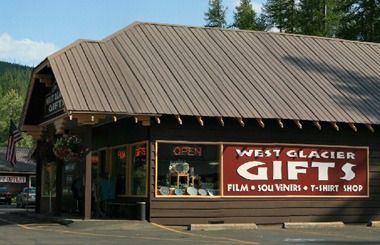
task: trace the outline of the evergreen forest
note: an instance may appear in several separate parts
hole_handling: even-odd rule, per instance
[[[7,146],[9,133],[9,129],[10,119],[13,119],[17,126],[18,126],[20,119],[31,75],[32,67],[9,63],[0,61],[0,146]],[[17,145],[19,147],[31,147],[33,144],[33,139],[26,134],[22,133],[24,139],[18,142]]]
[[[267,0],[262,8],[262,12],[259,16],[253,9],[251,0],[240,0],[235,9],[229,10],[223,6],[223,0],[209,0],[209,7],[205,14],[205,26],[209,27],[230,28],[245,30],[256,30],[263,31],[276,30],[280,32],[310,35],[318,36],[380,43],[380,0]],[[233,23],[226,23],[225,18],[227,11],[233,11]]]

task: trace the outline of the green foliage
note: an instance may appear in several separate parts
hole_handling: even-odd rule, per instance
[[[375,42],[380,42],[380,0],[336,0],[339,4],[337,9],[342,12],[339,28],[337,33],[337,37],[345,39],[358,40],[362,41]]]
[[[257,30],[258,28],[257,24],[256,23],[256,15],[255,11],[254,11],[251,3],[250,0],[241,0],[239,5],[236,7],[236,11],[234,14],[234,22],[232,26],[243,30]]]
[[[298,17],[296,5],[296,1],[292,0],[267,0],[266,4],[264,4],[264,11],[268,19],[268,21],[273,27],[277,28],[282,32],[293,33],[297,32],[297,23]]]
[[[260,31],[264,31],[268,30],[268,29],[271,25],[268,21],[268,19],[266,15],[262,13],[261,15],[260,13],[260,16],[256,18],[256,30]]]
[[[0,61],[0,92],[1,97],[5,95],[9,90],[15,90],[20,96],[25,96],[28,86],[32,69],[31,67],[23,66]]]
[[[344,39],[356,40],[372,42],[380,42],[380,0],[301,0],[297,1],[291,0],[268,0],[264,6],[264,12],[269,23],[280,30],[281,32],[298,33],[309,35],[323,36],[328,37],[336,37]]]
[[[222,4],[222,0],[209,0],[209,7],[208,12],[205,13],[206,28],[207,27],[217,27],[222,28],[226,26],[226,21],[225,19],[227,8],[224,8]]]
[[[300,0],[298,7],[299,31],[300,33],[308,35],[314,35],[319,36],[332,37],[336,36],[337,27],[339,23],[340,13],[337,8],[337,4],[336,0]]]
[[[81,142],[81,140],[74,135],[70,135],[64,134],[63,136],[57,139],[54,145],[53,151],[56,157],[66,162],[72,161],[76,161],[82,159],[84,156],[84,148]]]
[[[6,146],[7,144],[9,132],[9,122],[11,118],[15,121],[16,125],[20,120],[23,106],[30,78],[32,68],[30,67],[13,64],[4,62],[0,62],[0,131],[0,146]],[[22,133],[24,139],[18,142],[16,146],[25,147],[30,147],[33,145],[33,141],[32,137]]]

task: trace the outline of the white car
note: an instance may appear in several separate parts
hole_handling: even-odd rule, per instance
[[[28,204],[29,205],[35,205],[36,197],[36,188],[34,187],[29,187],[31,188],[25,187],[22,192],[16,196],[16,203],[17,207],[24,207]]]

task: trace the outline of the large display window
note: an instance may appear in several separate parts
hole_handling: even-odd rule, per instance
[[[147,144],[145,143],[139,143],[101,150],[93,152],[92,161],[92,170],[93,188],[95,200],[111,200],[117,197],[136,196],[147,196]]]
[[[124,145],[123,147],[120,147],[112,149],[112,174],[111,178],[115,180],[116,188],[115,187],[116,193],[116,195],[125,195],[126,193],[126,175],[127,169],[126,171],[127,157],[127,149]]]
[[[135,145],[132,146],[132,152],[133,156],[132,160],[131,183],[131,195],[138,196],[146,196],[147,182],[147,173],[146,175],[147,169],[147,146],[144,142],[143,144],[139,144]]]
[[[212,144],[172,143],[174,142],[158,142],[157,145],[158,149],[157,162],[157,195],[162,196],[196,196],[200,197],[220,195],[220,145]]]

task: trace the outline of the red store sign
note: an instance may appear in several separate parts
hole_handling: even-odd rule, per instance
[[[346,197],[368,197],[369,190],[368,183],[368,147],[350,147],[316,146],[274,145],[224,145],[223,152],[223,188],[224,196],[266,196],[270,197],[291,196],[324,196],[329,197],[333,196]]]
[[[22,176],[0,176],[0,183],[26,183],[26,177]]]

